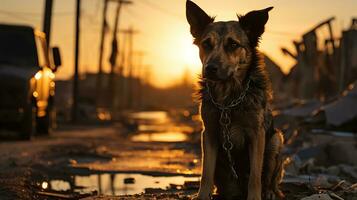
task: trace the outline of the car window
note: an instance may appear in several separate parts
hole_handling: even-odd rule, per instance
[[[4,27],[0,27],[0,65],[12,65],[22,67],[33,67],[38,66],[37,54],[33,31],[29,30],[23,31],[25,30],[19,30],[12,28]]]

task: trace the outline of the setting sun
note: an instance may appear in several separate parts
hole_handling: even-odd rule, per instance
[[[183,58],[186,65],[190,66],[190,67],[193,71],[197,72],[200,70],[201,64],[199,57],[199,54],[198,47],[192,43],[193,40],[191,35],[187,34],[185,34],[182,38],[182,39],[179,43],[180,50],[183,54]]]
[[[155,84],[160,87],[170,86],[171,84],[175,84],[177,81],[180,82],[183,75],[186,70],[189,70],[193,79],[197,77],[196,75],[200,73],[201,67],[201,63],[199,58],[199,54],[197,46],[193,44],[193,39],[188,30],[183,29],[183,30],[174,31],[176,39],[174,39],[168,44],[162,44],[161,55],[163,54],[166,55],[166,59],[170,60],[167,65],[163,65],[166,66],[162,68],[162,63],[167,62],[163,58],[161,64],[156,65],[161,69],[155,70]]]

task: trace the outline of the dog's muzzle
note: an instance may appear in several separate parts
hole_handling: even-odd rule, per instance
[[[216,64],[208,64],[205,66],[204,73],[204,77],[209,80],[216,81],[218,81],[227,80],[229,77],[228,73],[223,69]]]

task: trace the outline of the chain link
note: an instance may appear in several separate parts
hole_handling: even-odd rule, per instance
[[[231,110],[238,106],[238,105],[242,103],[246,96],[250,86],[250,79],[248,79],[246,86],[242,92],[237,98],[233,100],[228,104],[227,105],[216,102],[212,94],[208,85],[209,84],[206,85],[210,98],[211,102],[220,110],[220,117],[219,122],[222,128],[223,138],[223,142],[222,146],[225,151],[226,151],[228,160],[232,173],[233,177],[238,180],[238,176],[234,166],[235,166],[234,160],[232,159],[231,150],[233,149],[234,145],[231,140],[232,133],[230,132],[231,116]]]

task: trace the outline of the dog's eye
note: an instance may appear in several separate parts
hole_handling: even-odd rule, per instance
[[[203,49],[208,50],[214,49],[213,48],[213,46],[210,40],[208,39],[207,39],[203,41],[202,44]]]
[[[232,39],[229,39],[227,44],[227,48],[229,51],[233,51],[240,47],[241,45],[237,42]]]

